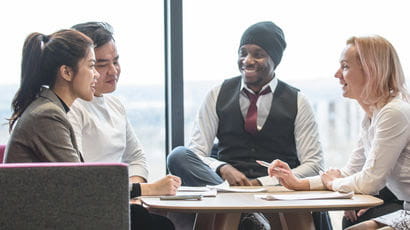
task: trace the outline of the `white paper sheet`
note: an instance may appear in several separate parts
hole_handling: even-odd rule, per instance
[[[309,192],[305,193],[299,193],[279,194],[271,194],[255,195],[255,198],[258,198],[268,200],[302,200],[321,199],[349,199],[353,197],[354,193],[352,192],[348,193],[332,192],[321,193],[313,192]]]
[[[208,190],[210,191],[178,191],[177,190],[176,195],[200,195],[204,197],[215,197],[217,194],[217,190],[213,189]]]
[[[202,187],[186,186],[180,186],[177,191],[180,192],[203,192],[210,191],[211,189],[207,187],[203,186]]]
[[[243,193],[250,192],[263,192],[267,190],[266,188],[234,188],[229,185],[228,181],[225,180],[224,182],[218,185],[207,185],[206,187],[211,189],[215,189],[219,192],[245,192]]]
[[[215,189],[211,189],[207,187],[204,186],[200,187],[182,186],[178,188],[176,195],[201,195],[204,197],[215,197],[217,194],[217,190]]]

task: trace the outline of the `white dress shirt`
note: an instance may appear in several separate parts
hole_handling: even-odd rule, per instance
[[[370,194],[377,194],[385,185],[401,200],[410,201],[410,128],[409,124],[410,120],[410,104],[400,99],[396,98],[382,108],[374,112],[370,120],[365,114],[362,124],[362,128],[360,138],[357,149],[353,151],[346,166],[340,170],[344,178],[335,179],[333,182],[333,190],[344,192],[354,191],[355,193]],[[311,189],[320,189],[324,187],[321,181],[320,177],[309,178]]]
[[[305,96],[298,92],[297,104],[298,104],[294,133],[298,158],[300,162],[299,166],[292,170],[298,177],[316,176],[323,167],[323,155],[319,138],[318,129],[312,109]],[[194,123],[193,134],[188,146],[189,149],[199,156],[202,161],[210,166],[215,171],[220,165],[226,163],[210,157],[211,150],[215,140],[218,128],[219,119],[216,112],[216,103],[221,87],[221,85],[211,90],[208,94],[198,113]],[[272,103],[273,96],[278,83],[276,76],[272,81],[263,87],[262,90],[270,85],[272,92],[265,95],[261,95],[258,99],[257,104],[258,111],[257,116],[257,129],[261,130],[269,114]],[[250,103],[245,93],[241,91],[239,102],[243,117],[245,117]],[[278,180],[274,177],[265,176],[257,179],[264,185],[271,185],[278,184]],[[250,91],[242,80],[241,89],[246,88]]]
[[[79,149],[81,152],[85,162],[121,162],[129,164],[129,176],[139,176],[148,179],[148,173],[145,155],[132,127],[126,116],[125,109],[119,99],[111,95],[104,95],[100,97],[96,97],[90,102],[79,99],[75,100],[68,114],[69,119],[72,124],[75,134]]]

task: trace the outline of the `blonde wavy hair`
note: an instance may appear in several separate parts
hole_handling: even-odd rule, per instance
[[[371,108],[379,109],[389,102],[395,97],[399,97],[409,102],[409,95],[406,86],[405,79],[401,64],[397,53],[391,43],[381,36],[373,35],[374,36],[353,37],[347,40],[346,44],[355,46],[357,53],[357,57],[363,69],[367,82],[362,94],[365,104],[370,104]]]

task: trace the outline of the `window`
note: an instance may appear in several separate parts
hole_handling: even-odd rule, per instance
[[[185,141],[189,141],[195,116],[207,92],[213,87],[222,83],[224,79],[240,75],[237,66],[237,53],[241,36],[247,27],[259,21],[273,21],[283,29],[287,43],[283,58],[276,71],[278,78],[300,89],[309,99],[314,109],[324,154],[326,167],[342,167],[356,144],[359,132],[359,125],[364,114],[355,101],[343,98],[338,80],[333,78],[339,64],[339,56],[348,38],[355,35],[378,34],[389,40],[395,47],[401,59],[405,73],[409,74],[410,51],[410,33],[406,32],[407,24],[410,18],[403,1],[390,1],[390,2],[366,0],[360,1],[351,0],[339,1],[313,0],[308,1],[266,0],[249,1],[241,0],[210,0],[201,2],[193,1],[184,1],[184,76]],[[343,212],[330,212],[334,228],[339,230]]]
[[[314,109],[318,124],[327,167],[339,167],[343,166],[357,140],[362,113],[355,101],[348,99],[342,98],[342,91],[337,79],[333,78],[339,64],[339,56],[348,38],[355,35],[378,34],[388,39],[396,48],[402,61],[405,73],[410,73],[410,66],[405,64],[410,62],[409,44],[410,34],[405,32],[406,24],[410,17],[407,13],[403,2],[392,1],[387,4],[381,1],[357,1],[351,0],[334,2],[325,0],[297,1],[280,1],[260,0],[251,2],[242,0],[229,0],[223,1],[211,0],[199,2],[184,1],[184,42],[185,126],[186,130],[185,141],[189,141],[194,118],[206,94],[212,87],[222,83],[224,79],[240,75],[237,66],[237,53],[241,36],[247,27],[259,21],[273,21],[283,29],[287,43],[283,58],[276,72],[278,78],[300,89],[309,99]]]

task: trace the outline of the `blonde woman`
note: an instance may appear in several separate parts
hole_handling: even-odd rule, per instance
[[[365,112],[365,116],[363,120],[360,138],[357,149],[352,153],[346,166],[341,169],[331,169],[319,176],[301,179],[295,177],[287,164],[279,160],[273,161],[268,169],[269,175],[277,177],[284,186],[291,189],[300,190],[326,189],[343,192],[353,191],[357,193],[368,194],[376,194],[386,185],[400,200],[404,200],[404,209],[353,226],[348,229],[377,229],[383,227],[398,229],[410,229],[410,223],[410,110],[409,97],[405,84],[405,79],[397,53],[391,44],[385,39],[379,36],[368,36],[366,37],[353,37],[347,41],[346,47],[342,53],[340,61],[340,67],[335,75],[343,88],[343,96],[356,100]],[[278,167],[284,169],[278,171]]]

